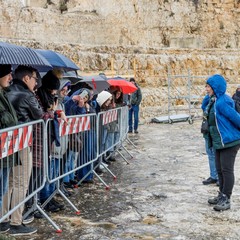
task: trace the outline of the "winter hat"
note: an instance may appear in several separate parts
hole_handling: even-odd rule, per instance
[[[57,78],[55,74],[54,74],[52,70],[51,70],[47,72],[48,73],[44,75],[42,79],[42,87],[46,89],[55,90],[59,90],[60,86],[60,81],[58,77]]]
[[[112,96],[112,94],[106,91],[103,91],[99,93],[96,99],[96,100],[100,107]]]
[[[135,83],[135,79],[134,78],[130,78],[131,79],[128,81],[133,82]]]
[[[0,78],[1,78],[7,75],[12,72],[12,68],[10,64],[0,64]]]

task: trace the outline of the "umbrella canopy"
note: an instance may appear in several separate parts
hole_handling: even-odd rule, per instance
[[[78,70],[80,69],[74,62],[65,56],[61,54],[54,51],[49,50],[35,49],[34,51],[36,52],[45,58],[52,66],[53,67],[61,68],[67,71]]]
[[[39,54],[30,48],[25,47],[7,43],[3,42],[0,42],[0,64],[10,64],[14,66],[19,65],[30,65],[35,68],[39,71],[47,71],[51,69],[52,69],[52,67],[50,63],[43,57]]]
[[[118,87],[122,90],[123,94],[126,94],[135,92],[137,89],[137,88],[134,84],[130,82],[125,79],[118,77],[116,78],[112,78],[107,80],[108,83],[112,86]]]
[[[78,76],[75,74],[68,72],[70,73],[65,73],[64,77],[62,78],[66,78],[70,80],[74,85],[78,83],[82,83],[84,82],[86,83],[93,88],[94,92],[94,93],[98,93],[108,88],[109,88],[110,84],[102,77],[100,75],[92,76]]]

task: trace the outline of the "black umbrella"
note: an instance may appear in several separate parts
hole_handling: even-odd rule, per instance
[[[94,92],[94,93],[98,93],[106,89],[111,85],[106,81],[107,80],[100,75],[88,76],[79,76],[71,72],[69,72],[64,74],[63,78],[65,78],[69,79],[72,83],[72,85],[76,85],[79,83],[86,83],[90,86],[91,86]]]
[[[14,66],[19,65],[30,65],[35,68],[39,71],[47,71],[51,69],[52,69],[52,67],[50,63],[43,57],[32,49],[25,47],[7,43],[3,42],[0,42],[0,64],[10,64]]]

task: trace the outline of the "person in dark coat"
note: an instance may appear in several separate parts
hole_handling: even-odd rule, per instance
[[[235,107],[238,113],[239,112],[240,114],[240,85],[238,85],[235,93],[233,94],[232,99],[233,99],[235,103]]]
[[[43,120],[53,119],[48,125],[48,156],[50,156],[48,164],[49,174],[49,178],[51,179],[58,175],[59,171],[59,161],[52,157],[53,144],[55,140],[55,142],[59,147],[60,145],[60,141],[58,145],[56,142],[60,135],[56,136],[59,131],[54,131],[58,128],[58,122],[56,127],[54,123],[54,119],[56,120],[56,117],[66,120],[66,117],[64,111],[57,111],[58,105],[58,93],[60,86],[60,82],[59,78],[61,77],[61,72],[54,70],[50,70],[43,76],[42,81],[42,86],[37,89],[37,97],[43,110],[44,114]],[[45,205],[45,210],[52,212],[57,212],[64,208],[64,205],[60,203],[53,198]],[[44,188],[40,192],[40,202],[43,203],[49,198],[49,184],[50,183],[46,182]],[[38,167],[42,167],[41,158],[39,160],[39,156],[34,156],[34,165]],[[42,148],[43,146],[38,145],[38,148]],[[55,187],[55,184],[52,184],[53,188]]]
[[[9,87],[10,83],[12,80],[12,69],[10,64],[4,65],[6,64],[0,64],[0,129],[2,129],[17,125],[18,123],[17,115],[14,109],[14,108],[8,99],[6,95],[7,88]],[[15,165],[16,164],[14,155],[10,155],[10,156],[3,158],[0,159],[0,207],[2,207],[2,200],[3,194],[4,196],[7,191],[8,181],[9,177],[9,173],[11,169],[11,167]],[[5,228],[0,230],[4,232],[9,229],[9,225],[7,228],[2,227]]]
[[[35,87],[37,84],[37,70],[30,66],[20,65],[15,69],[15,77],[12,85],[8,88],[11,90],[7,93],[7,97],[14,107],[17,113],[19,123],[27,123],[42,118],[43,112],[35,96]],[[32,149],[29,147],[27,147],[18,152],[19,156],[19,160],[21,163],[13,168],[14,177],[10,175],[8,192],[5,195],[3,199],[3,215],[8,211],[9,201],[12,209],[20,203],[25,199],[28,188],[30,178],[32,170]],[[22,216],[24,208],[24,203],[11,214],[9,235],[29,235],[35,233],[37,229],[33,227],[29,227],[22,224]],[[6,221],[10,221],[7,218]]]
[[[129,131],[127,132],[131,133],[133,132],[133,128],[136,135],[138,132],[139,114],[139,106],[141,102],[142,98],[142,95],[140,87],[139,87],[134,78],[130,78],[130,82],[134,84],[137,88],[137,90],[133,93],[130,96],[130,101],[129,118]],[[133,116],[134,118],[134,124],[133,121]]]

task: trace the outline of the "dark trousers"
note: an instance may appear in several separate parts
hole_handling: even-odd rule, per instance
[[[218,173],[219,185],[219,189],[222,193],[226,194],[228,198],[230,198],[232,193],[235,178],[234,177],[234,165],[236,156],[238,151],[240,147],[240,144],[235,146],[223,149],[220,149],[216,150],[216,168]]]

